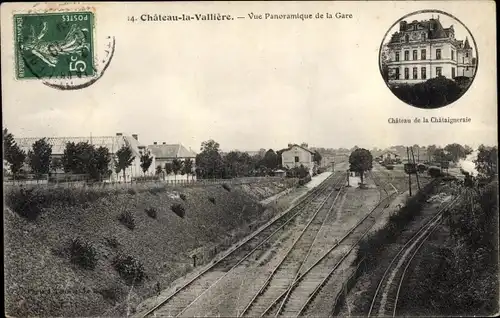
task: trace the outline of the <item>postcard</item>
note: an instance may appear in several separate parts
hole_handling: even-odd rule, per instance
[[[496,4],[492,1],[379,1],[145,2],[90,2],[2,3],[1,8],[5,315],[11,317],[203,317],[494,316],[499,312],[498,245],[498,157]]]

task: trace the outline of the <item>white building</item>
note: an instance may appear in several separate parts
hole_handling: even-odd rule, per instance
[[[192,162],[191,176],[179,174],[174,176],[173,172],[166,176],[166,180],[174,179],[179,180],[184,179],[195,179],[195,168],[196,153],[180,144],[166,144],[164,141],[162,144],[158,144],[158,142],[154,142],[153,145],[146,146],[155,157],[155,171],[159,165],[162,169],[164,174],[166,163],[172,163],[174,159],[184,162],[188,159]]]
[[[139,143],[137,134],[130,136],[125,136],[121,133],[116,133],[115,136],[95,136],[79,137],[49,137],[45,139],[52,147],[52,159],[57,158],[62,158],[67,143],[72,142],[76,144],[80,142],[86,142],[97,147],[106,147],[109,151],[112,158],[109,169],[112,171],[110,181],[115,181],[124,182],[124,176],[123,171],[117,174],[114,168],[114,162],[116,159],[116,153],[123,145],[127,146],[131,149],[134,159],[131,166],[125,169],[125,179],[128,183],[132,179],[139,176],[143,176],[144,174],[140,165],[140,157],[147,147]],[[31,150],[34,143],[43,137],[29,137],[27,138],[13,138],[18,146],[27,153]],[[153,154],[153,161],[146,173],[150,175],[154,174],[155,168],[155,159]],[[63,172],[62,167],[56,172]]]
[[[438,15],[437,19],[433,18],[428,20],[407,22],[401,20],[399,31],[394,33],[386,46],[388,58],[386,64],[388,68],[389,83],[419,83],[438,76],[443,76],[449,79],[453,79],[458,76],[473,77],[476,70],[476,57],[467,37],[465,41],[456,39],[453,24],[447,28],[443,28]]]
[[[290,169],[291,168],[298,167],[302,165],[308,169],[311,175],[312,175],[315,167],[313,159],[314,152],[308,149],[306,144],[299,145],[297,144],[289,144],[287,148],[282,151],[281,158],[282,162],[282,166]]]

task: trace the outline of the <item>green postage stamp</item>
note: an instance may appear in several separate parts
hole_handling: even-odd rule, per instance
[[[23,14],[15,14],[14,19],[16,74],[17,79],[29,79],[72,78],[93,76],[95,74],[93,33],[94,23],[94,12],[80,12],[43,13]]]

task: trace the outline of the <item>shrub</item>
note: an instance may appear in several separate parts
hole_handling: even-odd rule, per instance
[[[112,264],[115,269],[124,280],[129,285],[142,282],[145,277],[144,267],[140,261],[131,256],[126,256],[120,255],[113,260]]]
[[[32,220],[36,220],[42,211],[42,207],[44,207],[46,203],[44,196],[35,189],[36,188],[30,189],[19,188],[21,189],[16,189],[10,192],[6,195],[6,201],[7,205],[15,212],[21,216],[27,219]]]
[[[159,175],[154,175],[156,176],[142,176],[136,177],[135,176],[134,181],[139,182],[155,181],[159,181],[160,179]]]
[[[185,208],[180,204],[174,204],[171,206],[171,210],[177,215],[182,218],[184,218],[185,214]]]
[[[95,250],[91,243],[76,238],[71,241],[70,248],[70,256],[71,262],[80,266],[86,269],[94,269],[97,263],[96,251]]]
[[[441,176],[442,175],[441,170],[440,168],[436,167],[430,167],[428,170],[429,177],[430,175],[432,178],[436,178]]]
[[[107,244],[111,247],[114,248],[118,248],[119,244],[118,240],[114,237],[108,237],[105,239]]]
[[[216,203],[215,198],[213,197],[209,197],[209,201],[214,204]]]
[[[135,227],[135,219],[133,213],[129,211],[126,211],[120,214],[119,221],[126,226],[131,230],[133,230]]]
[[[112,285],[112,286],[98,290],[98,292],[104,299],[104,300],[108,301],[112,304],[114,304],[121,299],[124,293],[120,287],[116,284]]]
[[[161,187],[156,186],[151,188],[147,191],[150,193],[156,195],[156,194],[161,193],[166,191],[166,187],[164,186],[159,186]]]
[[[135,195],[137,193],[135,189],[133,188],[129,188],[128,190],[127,188],[127,193],[131,195]]]
[[[157,212],[155,208],[151,207],[152,208],[146,208],[145,211],[148,216],[152,218],[156,218],[157,216]]]
[[[226,184],[222,184],[222,186],[226,191],[230,192],[231,191],[231,187],[230,189],[229,185]]]
[[[182,193],[179,195],[182,200],[185,201],[187,200],[187,196],[183,193]]]
[[[305,177],[300,179],[299,181],[299,185],[302,185],[300,186],[304,185],[312,180],[311,176],[309,174]]]
[[[414,84],[400,84],[391,87],[391,91],[401,100],[414,106],[425,108],[435,108],[447,105],[457,100],[462,95],[465,90],[458,84],[454,81],[441,76],[441,77],[432,78],[422,83]]]

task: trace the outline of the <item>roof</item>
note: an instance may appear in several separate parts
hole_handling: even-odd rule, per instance
[[[181,144],[163,144],[159,145],[150,145],[146,147],[153,153],[156,158],[195,158],[197,154],[192,151],[187,149]]]
[[[297,144],[292,144],[290,147],[286,148],[285,148],[279,151],[282,152],[287,151],[293,148],[293,147],[297,147],[309,152],[312,154],[316,153],[315,152],[309,149]]]
[[[405,35],[407,31],[414,31],[412,30],[422,31],[426,33],[428,39],[441,39],[450,38],[450,33],[454,33],[453,24],[448,28],[444,28],[438,18],[438,19],[430,18],[432,19],[419,21],[415,20],[409,23],[402,21],[401,24],[402,31],[395,32],[392,36],[389,43],[401,43],[401,37]]]
[[[63,155],[67,143],[71,142],[76,143],[83,142],[87,142],[97,147],[106,147],[113,154],[124,145],[128,145],[136,157],[140,156],[139,148],[143,147],[136,139],[130,136],[105,136],[89,137],[91,136],[83,137],[48,137],[44,139],[52,146],[52,154],[59,155]],[[41,137],[28,137],[24,138],[14,138],[15,141],[20,148],[26,152],[32,149],[32,146],[36,141],[41,139]]]

